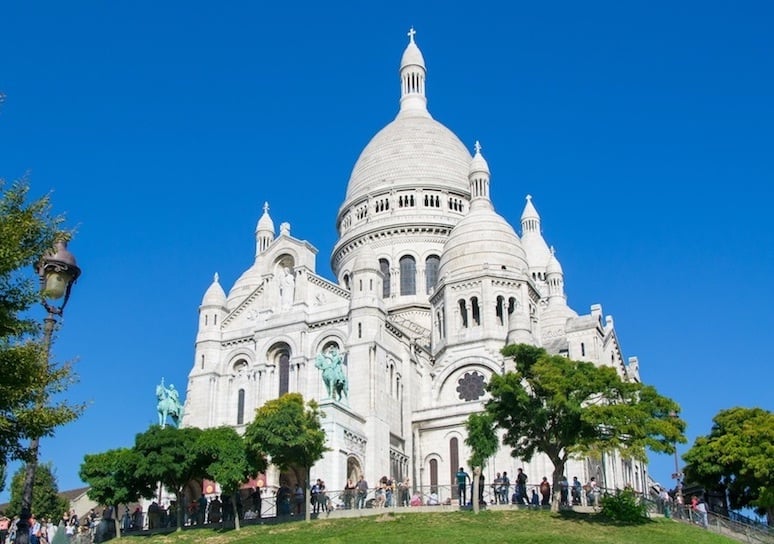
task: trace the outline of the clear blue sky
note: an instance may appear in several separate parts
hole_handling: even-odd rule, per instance
[[[0,90],[8,96],[0,111],[0,176],[10,181],[29,171],[35,195],[52,191],[53,203],[79,231],[70,247],[83,269],[53,350],[58,360],[76,359],[80,381],[66,396],[90,404],[82,418],[43,441],[41,458],[54,463],[61,490],[79,486],[78,469],[84,454],[131,445],[135,435],[156,421],[154,387],[162,377],[184,391],[193,357],[198,305],[216,270],[226,290],[253,260],[255,224],[267,199],[276,225],[289,220],[293,234],[319,248],[317,271],[330,278],[329,255],[336,238],[335,219],[353,164],[372,135],[394,117],[399,102],[398,64],[412,24],[428,66],[429,111],[471,147],[478,138],[492,171],[492,195],[498,211],[517,226],[526,194],[531,193],[543,220],[544,235],[563,264],[569,303],[581,313],[597,302],[614,318],[625,356],[639,356],[642,378],[681,403],[690,439],[707,432],[716,411],[737,405],[773,408],[771,347],[774,263],[771,220],[774,136],[774,5],[770,2],[283,2],[83,2],[9,2],[0,13]],[[674,461],[670,456],[653,456],[651,474],[669,483]]]

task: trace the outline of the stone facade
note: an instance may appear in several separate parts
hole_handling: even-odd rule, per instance
[[[615,367],[626,379],[639,380],[637,359],[623,360],[611,317],[603,317],[601,306],[593,305],[588,315],[578,315],[566,302],[563,271],[554,252],[543,239],[539,214],[528,195],[521,220],[521,236],[496,212],[489,196],[490,172],[477,143],[472,155],[452,132],[429,115],[425,91],[425,64],[412,32],[400,65],[401,87],[400,110],[395,119],[375,135],[356,162],[337,219],[339,238],[330,257],[335,282],[317,274],[315,247],[292,236],[288,223],[281,223],[278,236],[267,205],[257,225],[255,261],[225,294],[216,276],[201,302],[194,364],[189,375],[183,425],[204,427],[231,425],[241,431],[261,404],[290,391],[321,403],[330,450],[312,470],[312,477],[326,479],[329,489],[341,489],[347,479],[363,474],[372,485],[382,476],[410,477],[414,486],[450,486],[457,468],[467,464],[464,423],[469,414],[482,410],[488,377],[512,369],[512,362],[503,360],[499,350],[509,343],[528,342],[569,357]],[[592,475],[608,486],[644,488],[646,467],[610,456],[603,460],[579,460],[569,463],[567,475],[586,481]],[[348,396],[339,402],[329,398],[315,363],[316,356],[333,344],[345,355],[343,366],[348,382]],[[528,463],[513,459],[503,448],[484,472],[489,483],[495,471],[525,469],[532,484],[552,473],[551,463],[540,455]],[[269,471],[268,484],[294,476]]]

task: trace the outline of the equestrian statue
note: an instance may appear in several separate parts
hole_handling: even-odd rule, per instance
[[[316,356],[315,367],[322,371],[322,376],[327,392],[329,398],[340,402],[346,399],[348,392],[348,381],[342,368],[343,356],[338,350],[338,346],[332,345]]]
[[[166,424],[167,417],[170,418],[175,427],[178,427],[182,414],[182,406],[179,399],[179,394],[172,383],[168,388],[164,386],[164,378],[162,378],[160,383],[156,388],[156,394],[158,401],[157,408],[159,419],[159,424],[163,429]]]

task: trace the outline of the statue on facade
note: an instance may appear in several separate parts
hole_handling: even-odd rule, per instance
[[[170,384],[168,388],[164,386],[164,378],[162,378],[160,384],[156,387],[157,405],[157,409],[159,417],[159,424],[163,429],[166,424],[167,416],[171,419],[175,427],[178,427],[182,414],[182,406],[179,398],[179,394],[174,385]]]
[[[331,345],[316,357],[315,367],[322,371],[322,376],[327,392],[329,398],[340,402],[348,396],[348,381],[342,368],[343,356],[339,351],[337,346]]]
[[[294,301],[295,279],[293,272],[289,268],[285,267],[282,270],[282,274],[280,278],[280,292],[281,310],[289,310],[292,306]]]

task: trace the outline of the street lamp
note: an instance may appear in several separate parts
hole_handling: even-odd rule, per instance
[[[44,329],[43,344],[46,370],[49,366],[50,349],[57,316],[62,316],[65,307],[69,299],[72,287],[80,275],[81,271],[77,265],[74,257],[67,249],[66,241],[60,241],[55,243],[53,254],[44,255],[36,268],[40,281],[40,290],[41,302],[48,315],[44,318]],[[31,511],[33,487],[38,461],[38,454],[40,438],[36,436],[31,439],[29,447],[29,457],[26,464],[24,484],[21,500],[21,508],[20,519],[17,525],[15,544],[28,544],[30,529],[29,522]],[[38,400],[39,406],[45,402],[45,393],[44,390]],[[60,305],[56,302],[61,300]]]
[[[677,441],[674,442],[674,457],[675,467],[674,472],[671,477],[676,480],[676,484],[675,488],[676,490],[676,494],[682,495],[682,490],[681,481],[683,476],[679,468],[679,464],[677,448]],[[669,411],[669,417],[676,419],[679,417],[678,413],[674,411]]]

